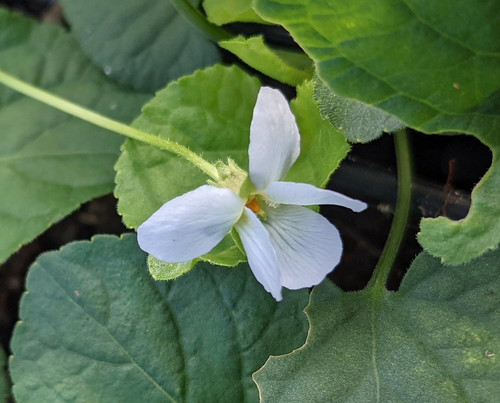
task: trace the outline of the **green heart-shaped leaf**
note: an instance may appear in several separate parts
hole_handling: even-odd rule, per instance
[[[259,84],[257,80],[249,76],[237,67],[223,67],[218,65],[195,73],[170,84],[163,90],[157,93],[156,97],[143,107],[143,114],[132,124],[136,128],[182,144],[211,162],[219,160],[226,161],[228,157],[233,158],[242,168],[247,169],[248,134],[253,107],[256,100]],[[116,194],[119,200],[118,209],[128,227],[136,228],[163,204],[167,201],[205,183],[208,178],[186,161],[163,150],[132,140],[127,140],[123,147],[123,151],[116,165]]]
[[[189,274],[171,282],[154,282],[147,271],[145,254],[138,249],[135,236],[130,234],[120,239],[109,236],[96,237],[90,242],[73,243],[58,251],[42,255],[30,270],[27,281],[27,291],[21,303],[20,321],[16,327],[12,342],[13,355],[10,365],[16,400],[23,402],[102,401],[130,402],[201,401],[226,402],[258,400],[257,390],[250,375],[263,364],[269,355],[286,353],[304,342],[308,324],[302,311],[307,301],[307,290],[285,293],[283,302],[278,303],[256,282],[247,264],[232,269],[200,264]]]
[[[306,310],[311,326],[306,344],[298,350],[285,356],[270,359],[262,369],[255,375],[263,400],[276,402],[305,401],[384,402],[420,401],[424,402],[495,401],[500,392],[500,298],[500,278],[497,271],[500,261],[500,249],[461,266],[445,267],[437,259],[425,253],[416,258],[398,292],[386,292],[378,298],[370,290],[354,293],[344,293],[327,280],[312,291],[310,304]]]

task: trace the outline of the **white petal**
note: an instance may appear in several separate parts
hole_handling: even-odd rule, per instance
[[[300,149],[300,137],[295,118],[290,109],[286,98],[277,90],[266,87],[261,87],[254,110],[250,130],[249,163],[249,170],[250,178],[258,190],[263,190],[271,183],[284,177],[299,155]]]
[[[278,301],[282,300],[280,274],[276,253],[273,248],[267,232],[260,220],[246,207],[244,212],[235,227],[241,240],[245,250],[251,270],[256,278],[273,297]]]
[[[348,197],[342,194],[329,190],[321,189],[309,184],[289,182],[274,182],[265,190],[264,195],[272,201],[278,203],[301,205],[321,205],[325,204],[332,205],[336,205],[346,207],[356,212],[362,211],[368,207],[366,203]]]
[[[282,205],[274,209],[266,206],[265,210],[268,215],[268,219],[264,224],[270,235],[271,241],[276,251],[281,271],[281,281],[283,286],[293,290],[312,286],[321,282],[326,276],[339,263],[342,252],[342,243],[337,229],[322,216],[304,207],[289,205]]]
[[[245,202],[231,190],[206,185],[173,199],[166,203],[137,229],[139,247],[160,260],[173,263],[187,261],[205,254],[218,244],[234,225],[241,215]]]

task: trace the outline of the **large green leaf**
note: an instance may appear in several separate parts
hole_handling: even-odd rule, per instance
[[[0,203],[0,260],[4,260],[21,245],[31,240],[55,222],[74,210],[83,202],[113,190],[113,165],[117,158],[122,138],[26,98],[0,85],[0,188],[2,192]],[[133,93],[112,83],[88,61],[72,38],[61,29],[49,26],[40,26],[35,22],[0,9],[0,68],[25,80],[116,119],[127,121],[134,117],[148,97],[143,94]]]
[[[494,402],[500,394],[500,310],[498,265],[500,260],[500,250],[495,250],[463,266],[445,267],[435,258],[423,252],[413,263],[398,292],[387,292],[377,300],[370,291],[343,293],[330,282],[325,282],[313,290],[310,304],[306,310],[311,327],[306,344],[292,354],[270,359],[263,368],[254,376],[265,401],[280,402],[300,401],[389,402]]]
[[[457,263],[466,261],[496,247],[500,241],[500,205],[497,198],[500,181],[500,137],[498,133],[500,125],[500,41],[500,2],[492,0],[485,2],[480,7],[468,0],[444,0],[433,2],[421,0],[356,0],[343,2],[328,0],[309,1],[295,0],[257,0],[255,4],[259,14],[270,21],[283,24],[302,47],[316,63],[318,74],[338,95],[356,99],[392,114],[409,126],[426,133],[455,132],[472,134],[493,150],[493,166],[473,191],[471,209],[466,219],[457,223],[445,218],[423,220],[419,239],[426,249],[446,262]]]
[[[10,395],[10,390],[6,372],[6,357],[2,347],[0,347],[0,403],[4,403],[8,402],[8,398]]]
[[[166,85],[169,81],[190,73],[197,69],[216,63],[220,58],[216,47],[211,43],[194,27],[180,15],[168,0],[105,0],[87,0],[83,1],[61,0],[65,14],[71,25],[72,32],[90,58],[103,69],[105,73],[123,83],[138,89],[152,91]],[[190,2],[197,6],[201,0],[194,0]]]
[[[10,366],[16,399],[21,402],[138,402],[197,401],[218,402],[257,401],[257,390],[250,375],[262,365],[270,354],[282,354],[304,343],[308,323],[302,311],[307,301],[307,291],[287,292],[279,304],[256,282],[246,264],[230,269],[201,264],[191,273],[175,281],[157,283],[151,279],[146,266],[146,255],[137,248],[135,235],[127,235],[120,239],[109,236],[96,237],[90,242],[73,243],[59,251],[42,255],[30,270],[20,312],[21,321],[17,324],[12,343],[13,355]]]
[[[211,162],[219,160],[226,161],[229,156],[245,170],[248,166],[248,151],[250,123],[260,83],[235,66],[225,67],[218,65],[195,73],[170,84],[143,108],[143,113],[134,123],[135,127],[185,145]],[[118,209],[128,227],[136,228],[163,204],[173,198],[204,184],[208,178],[187,162],[172,154],[132,140],[127,140],[123,147],[123,152],[116,166],[116,195],[119,200]],[[299,91],[299,98],[292,104],[301,133],[302,153],[286,179],[323,185],[348,150],[348,146],[342,136],[325,121],[321,117],[312,99],[312,83]],[[227,245],[236,253],[228,255],[226,249],[211,254],[205,259],[218,264],[229,265],[238,263],[243,257],[231,240],[226,239]]]

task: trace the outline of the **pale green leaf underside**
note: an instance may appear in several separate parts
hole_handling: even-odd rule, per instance
[[[229,269],[200,264],[192,273],[170,282],[154,282],[147,271],[145,254],[139,250],[134,235],[127,235],[120,239],[108,236],[95,237],[91,242],[78,242],[40,257],[30,270],[27,282],[27,291],[21,303],[20,321],[16,327],[12,343],[13,355],[10,366],[16,399],[21,402],[115,401],[124,402],[212,401],[216,402],[257,401],[257,390],[251,379],[251,374],[262,365],[270,354],[284,354],[304,342],[308,324],[302,311],[307,301],[307,291],[285,293],[284,302],[277,303],[254,279],[247,265]]]
[[[178,13],[169,1],[159,0],[150,0],[146,2],[139,0],[89,0],[83,1],[61,0],[65,15],[71,24],[71,30],[89,57],[108,75],[125,84],[141,90],[154,91],[166,85],[169,81],[190,73],[197,69],[216,63],[220,58],[216,47],[211,43],[194,27]],[[201,0],[195,0],[191,2],[198,6]]]
[[[239,36],[218,43],[224,49],[228,50],[237,56],[248,65],[272,78],[284,83],[294,86],[301,84],[304,80],[312,78],[313,71],[313,67],[308,57],[304,55],[304,59],[306,59],[310,62],[304,66],[296,66],[288,62],[284,57],[284,53],[279,54],[268,45],[264,41],[262,36],[258,36],[247,38]]]
[[[257,0],[254,7],[261,16],[273,22],[282,24],[316,63],[319,76],[339,95],[356,99],[392,114],[409,126],[426,133],[459,132],[475,135],[493,151],[493,165],[473,193],[471,209],[467,218],[457,223],[447,219],[424,219],[419,239],[426,249],[446,262],[459,264],[496,247],[500,241],[500,205],[498,201],[500,130],[500,41],[500,3],[495,0],[486,1],[479,7],[466,0],[445,0],[433,2],[414,0],[357,0],[346,2],[287,0]]]
[[[2,192],[0,205],[0,263],[23,244],[28,242],[86,201],[112,191],[113,187],[113,166],[118,156],[121,137],[71,117],[0,86],[0,188]],[[0,9],[0,68],[18,77],[96,111],[123,121],[132,120],[149,96],[138,93],[134,94],[113,84],[78,50],[78,46],[72,38],[61,29],[49,26],[40,26],[35,22]]]
[[[1,403],[5,403],[9,400],[6,399],[10,396],[10,390],[9,385],[7,380],[6,367],[6,356],[3,350],[3,348],[0,348],[0,401]]]
[[[500,250],[496,250],[462,266],[443,266],[437,259],[423,252],[413,263],[398,292],[388,292],[377,302],[368,292],[344,293],[327,281],[313,290],[307,312],[311,328],[305,345],[295,352],[281,357],[271,358],[255,376],[264,400],[275,402],[306,401],[381,402],[494,402],[500,394],[500,301],[498,297],[500,290],[500,278],[498,274]]]
[[[237,22],[243,22],[266,23],[265,21],[256,14],[252,7],[252,0],[233,0],[229,1],[213,0],[203,0],[203,7],[207,15],[208,20],[213,23],[218,25],[222,25]]]
[[[398,119],[381,110],[353,99],[343,97],[336,94],[320,80],[316,78],[314,82],[314,98],[318,102],[322,116],[328,119],[333,126],[343,133],[348,140],[354,143],[365,143],[373,140],[381,136],[383,132],[394,132],[403,128],[404,126]]]

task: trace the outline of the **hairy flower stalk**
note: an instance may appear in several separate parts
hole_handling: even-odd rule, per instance
[[[217,163],[218,179],[167,202],[138,228],[138,241],[141,248],[158,259],[171,263],[188,261],[208,253],[232,230],[236,231],[247,256],[250,267],[256,278],[277,301],[282,299],[282,287],[298,289],[317,285],[339,263],[342,251],[342,243],[337,229],[322,216],[302,206],[308,205],[329,204],[343,206],[357,212],[365,210],[366,204],[329,190],[320,189],[310,184],[281,181],[300,154],[300,136],[295,119],[284,96],[278,91],[264,86],[259,92],[250,129],[249,173],[245,172],[230,160],[225,164]]]

